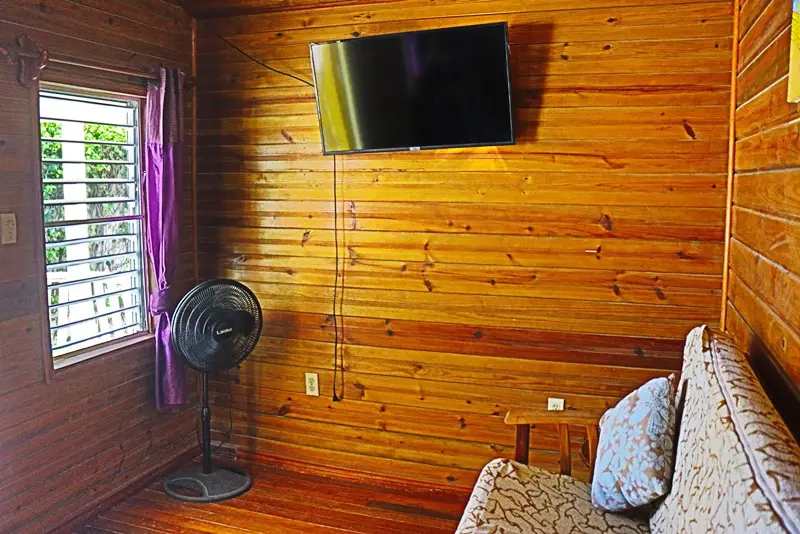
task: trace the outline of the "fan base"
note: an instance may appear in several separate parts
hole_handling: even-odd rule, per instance
[[[247,492],[251,486],[251,477],[246,473],[238,470],[213,467],[211,473],[204,473],[201,465],[184,468],[167,476],[164,483],[164,490],[170,496],[181,501],[201,503],[212,503],[234,498]]]

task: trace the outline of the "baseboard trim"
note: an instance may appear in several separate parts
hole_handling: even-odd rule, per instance
[[[53,532],[73,532],[77,529],[89,523],[97,517],[104,511],[113,507],[127,498],[137,493],[168,473],[189,462],[201,454],[200,446],[196,445],[173,459],[141,475],[138,479],[122,488],[101,501],[95,504],[75,518],[57,527]]]
[[[299,473],[320,476],[334,479],[380,486],[393,489],[429,492],[441,492],[451,494],[470,493],[468,488],[447,485],[421,481],[378,473],[358,471],[352,469],[312,463],[277,456],[261,454],[248,454],[244,455],[240,454],[236,463],[251,464],[257,466],[262,465],[268,467],[273,467]]]

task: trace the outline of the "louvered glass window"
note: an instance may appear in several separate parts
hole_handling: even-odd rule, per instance
[[[40,98],[41,160],[49,316],[52,353],[55,357],[141,332],[147,328],[145,304],[142,229],[143,221],[140,198],[139,175],[139,110],[137,101],[105,99],[41,90]]]

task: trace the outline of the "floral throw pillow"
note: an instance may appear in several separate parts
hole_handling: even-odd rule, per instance
[[[591,492],[592,502],[597,508],[612,512],[623,511],[647,504],[666,494],[670,488],[672,476],[675,422],[674,387],[675,378],[673,374],[668,378],[655,378],[621,400],[616,406],[605,413],[600,422],[600,435]]]

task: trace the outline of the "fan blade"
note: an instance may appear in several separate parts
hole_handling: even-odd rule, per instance
[[[210,352],[214,353],[221,347],[214,337],[213,331],[209,329],[203,333],[202,337],[184,350],[189,354],[209,353]]]
[[[226,312],[227,318],[237,331],[241,332],[242,336],[249,336],[253,329],[255,322],[253,315],[246,311],[240,310],[230,310]]]

